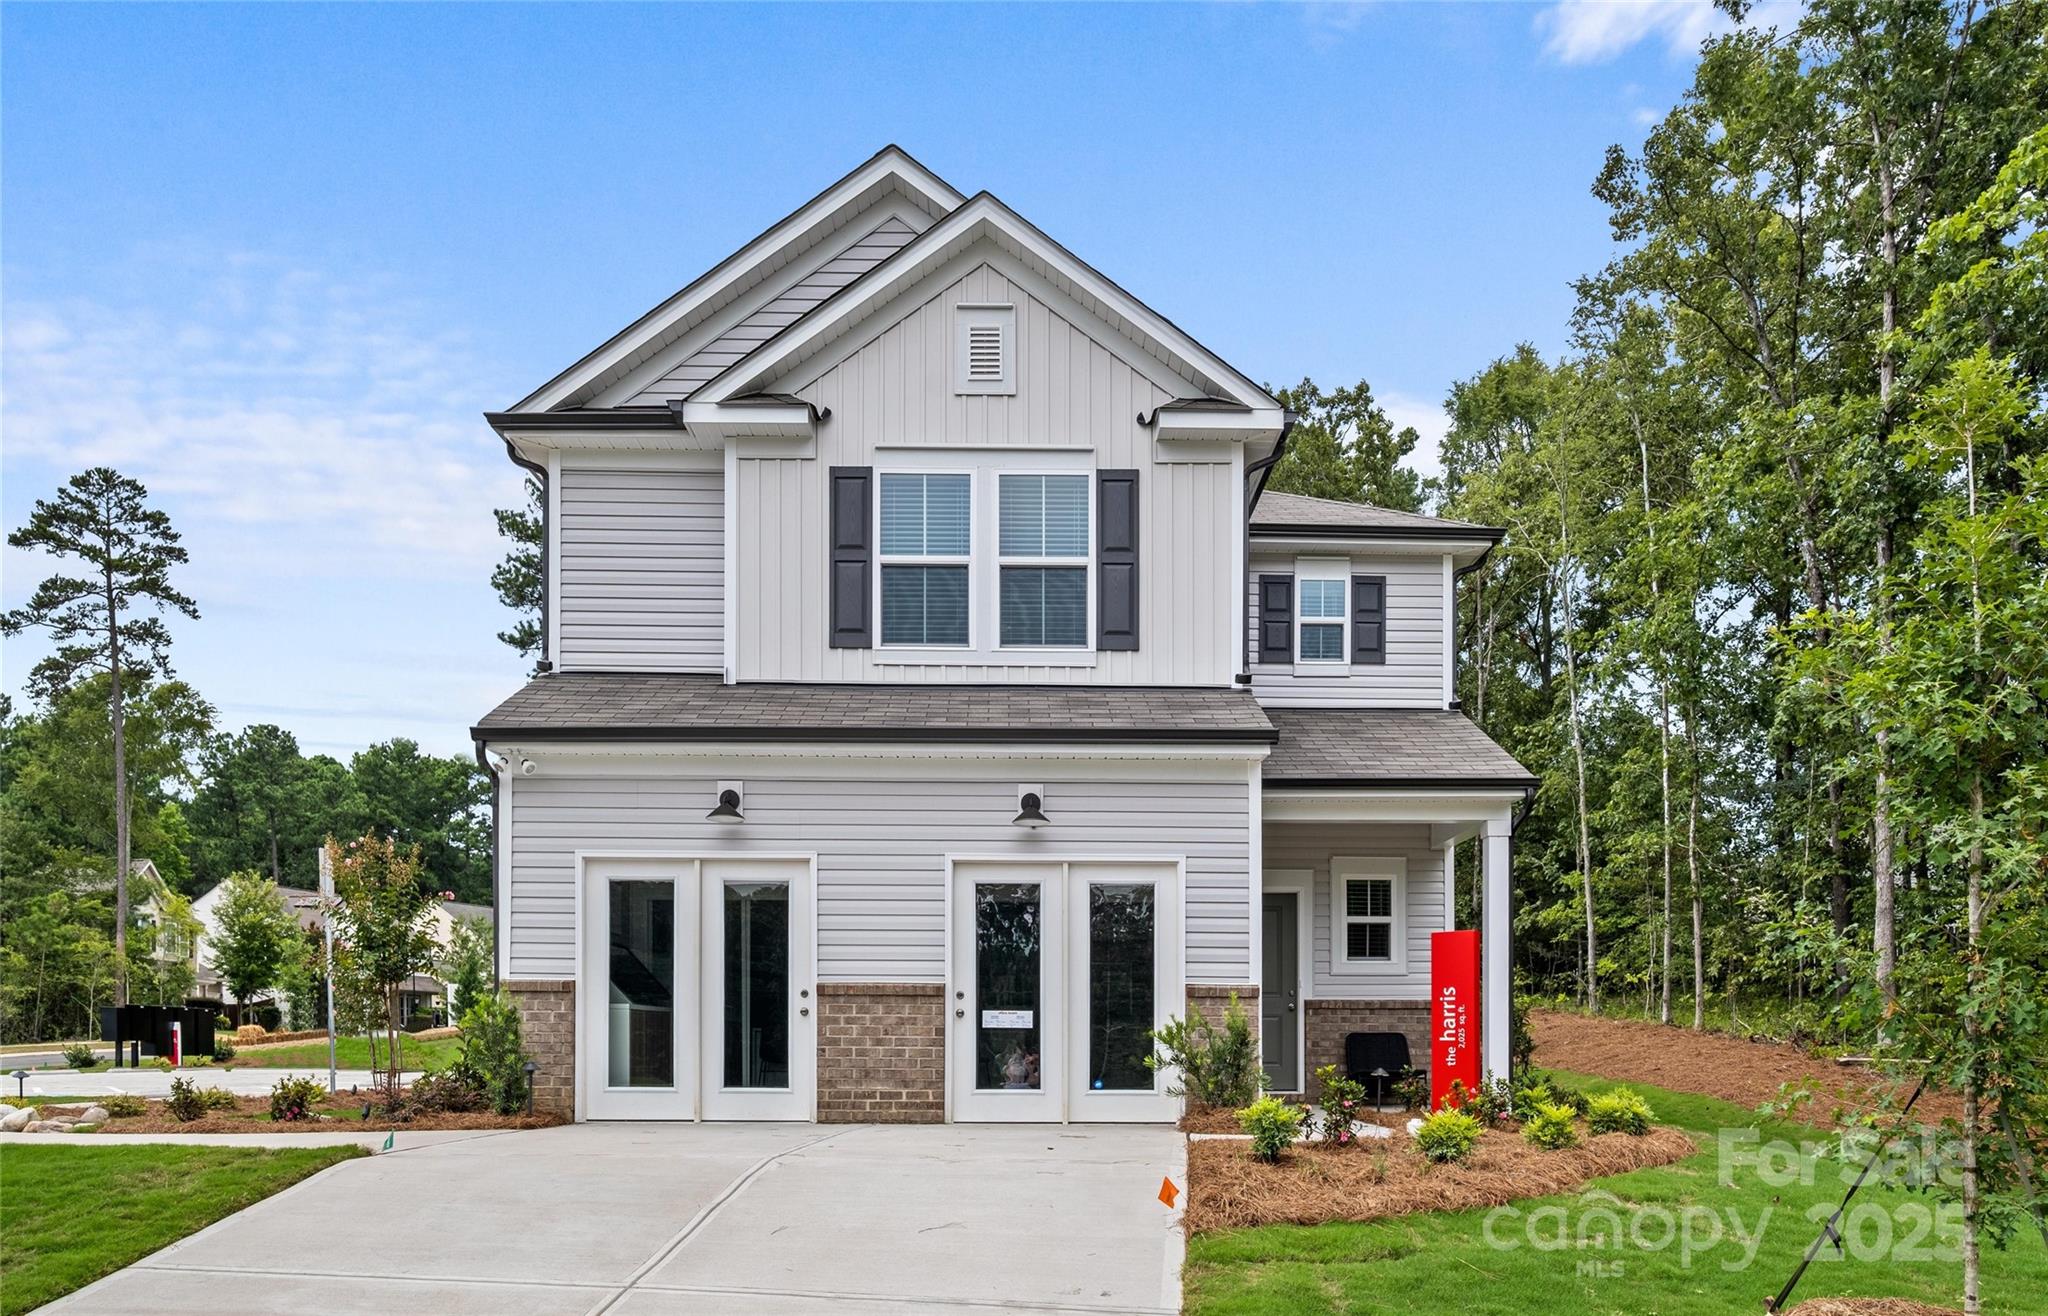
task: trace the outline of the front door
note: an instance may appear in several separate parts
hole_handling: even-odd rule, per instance
[[[1303,1091],[1299,1065],[1298,895],[1268,892],[1262,898],[1262,968],[1260,1002],[1261,1055],[1268,1085],[1273,1091]]]
[[[954,1119],[966,1121],[1060,1121],[1062,1117],[1062,1006],[1064,975],[1063,864],[991,863],[960,866],[955,876],[951,1046]]]
[[[620,858],[585,861],[583,982],[578,1023],[583,1116],[590,1119],[726,1119],[805,1120],[813,1117],[815,1034],[810,867],[807,861]]]
[[[1149,1033],[1180,1009],[1181,985],[1178,868],[1172,864],[1078,863],[973,863],[956,867],[949,1058],[955,1121],[1171,1121],[1177,1113],[1177,1100],[1164,1092],[1169,1079],[1144,1063],[1153,1050]]]

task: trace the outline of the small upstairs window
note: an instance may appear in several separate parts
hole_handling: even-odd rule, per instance
[[[883,645],[962,647],[969,645],[969,590],[971,562],[971,477],[966,474],[884,474],[880,478],[880,605]]]
[[[970,395],[1011,395],[1015,393],[1016,312],[1014,306],[965,304],[955,307],[954,393]]]
[[[1347,580],[1342,576],[1323,578],[1304,575],[1299,582],[1299,617],[1298,662],[1347,663],[1348,659],[1346,648]]]

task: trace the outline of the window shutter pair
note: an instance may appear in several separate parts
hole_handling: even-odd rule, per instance
[[[829,643],[832,648],[871,648],[874,643],[871,582],[875,552],[873,516],[873,467],[831,467],[828,473],[830,533],[829,592]],[[1104,470],[1097,472],[1097,510],[1098,650],[1135,651],[1138,647],[1139,472],[1135,470]]]
[[[1294,661],[1294,577],[1289,574],[1261,574],[1258,578],[1258,651],[1260,664],[1286,665]],[[1351,578],[1352,664],[1383,664],[1385,660],[1385,577],[1354,574]]]

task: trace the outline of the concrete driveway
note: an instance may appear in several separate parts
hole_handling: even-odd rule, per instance
[[[735,1316],[874,1316],[902,1312],[1178,1312],[1181,1245],[1178,1216],[1156,1200],[1162,1174],[1184,1185],[1182,1138],[1168,1128],[1095,1126],[814,1126],[605,1124],[483,1136],[404,1149],[332,1168],[52,1305],[50,1312],[159,1314],[236,1312],[578,1314],[731,1313]]]

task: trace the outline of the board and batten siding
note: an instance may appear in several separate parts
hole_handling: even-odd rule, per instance
[[[740,455],[735,470],[737,665],[740,680],[1065,683],[1223,685],[1238,671],[1235,547],[1242,485],[1234,444],[1161,461],[1150,433],[1136,417],[1193,388],[1048,287],[1027,286],[984,261],[936,289],[917,290],[875,316],[889,326],[795,391],[832,416],[820,427],[815,458]],[[1140,642],[1136,651],[1064,655],[1043,661],[986,650],[954,662],[908,661],[884,648],[832,649],[827,636],[826,477],[831,466],[915,469],[920,449],[988,449],[987,471],[1002,470],[1004,453],[1075,449],[1092,468],[1140,470]],[[1016,307],[1015,395],[961,395],[952,392],[953,308],[965,302]],[[993,577],[976,564],[977,589]]]
[[[1275,823],[1266,828],[1263,845],[1264,872],[1305,871],[1312,873],[1312,972],[1310,998],[1329,999],[1421,1001],[1428,998],[1430,987],[1430,934],[1444,930],[1444,854],[1431,846],[1428,825],[1345,823]],[[1404,972],[1333,972],[1333,918],[1331,857],[1399,857],[1406,860],[1405,936],[1406,958]]]
[[[719,672],[723,670],[724,478],[719,454],[681,455],[662,461],[644,454],[565,453],[556,477],[558,524],[554,538],[558,557],[556,666],[564,670]]]
[[[722,855],[817,853],[818,975],[822,982],[944,982],[946,958],[946,856],[1043,860],[1185,856],[1186,975],[1190,982],[1241,983],[1246,980],[1249,942],[1250,789],[1241,761],[1217,768],[1232,780],[1095,780],[1037,765],[1053,825],[1029,834],[1014,826],[1016,779],[972,779],[975,769],[894,778],[881,762],[867,778],[767,776],[738,763],[720,776],[745,780],[745,823],[725,824],[705,819],[718,779],[653,775],[515,775],[506,777],[511,888],[505,922],[512,979],[575,977],[575,853],[653,851]]]
[[[1276,707],[1377,707],[1446,708],[1445,677],[1445,558],[1362,553],[1343,547],[1314,551],[1262,552],[1254,544],[1248,576],[1247,608],[1253,694],[1264,705]],[[1324,665],[1265,664],[1257,661],[1257,579],[1262,574],[1293,574],[1298,560],[1349,558],[1351,573],[1386,578],[1386,660],[1384,664]]]

